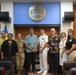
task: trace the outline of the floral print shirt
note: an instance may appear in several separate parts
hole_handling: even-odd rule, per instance
[[[59,52],[59,45],[60,39],[58,35],[53,36],[55,37],[51,36],[49,36],[49,42],[48,43],[50,47],[50,49],[49,47],[50,53],[54,53]]]

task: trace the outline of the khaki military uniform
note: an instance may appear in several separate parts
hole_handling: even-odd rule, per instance
[[[25,55],[24,51],[23,46],[24,41],[22,40],[16,40],[18,47],[18,58],[16,60],[16,66],[17,70],[22,70],[23,68],[24,63],[25,59]]]

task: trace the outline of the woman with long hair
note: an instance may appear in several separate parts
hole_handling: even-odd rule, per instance
[[[64,48],[62,52],[62,54],[61,57],[63,57],[64,51],[66,50],[66,52],[68,56],[67,58],[68,61],[74,61],[74,53],[76,53],[75,49],[76,49],[76,38],[74,37],[74,33],[73,30],[71,29],[68,30],[68,37],[67,38],[66,46]],[[72,56],[73,53],[73,56]],[[74,52],[75,51],[75,52]]]

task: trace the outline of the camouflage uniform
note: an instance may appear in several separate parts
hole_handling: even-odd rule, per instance
[[[25,55],[24,51],[23,46],[24,41],[22,40],[16,40],[18,47],[18,58],[16,60],[16,66],[17,70],[22,70],[23,68],[24,63],[25,59]]]

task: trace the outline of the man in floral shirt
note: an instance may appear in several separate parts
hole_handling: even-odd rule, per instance
[[[56,32],[54,28],[51,28],[50,33],[51,31],[51,36],[49,36],[49,43],[48,41],[49,47],[49,53],[50,59],[51,71],[51,75],[58,75],[58,71],[59,59],[59,42],[60,40],[58,35],[56,35]]]

